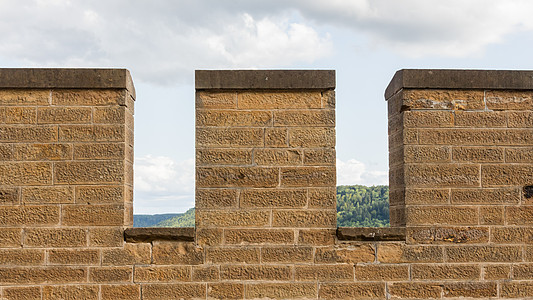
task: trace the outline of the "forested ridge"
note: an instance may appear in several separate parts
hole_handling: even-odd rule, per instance
[[[389,205],[388,201],[389,195],[389,187],[384,185],[367,187],[362,185],[353,185],[349,186],[337,186],[337,226],[342,227],[385,227],[389,226]],[[138,222],[138,216],[134,216],[134,227],[194,227],[195,215],[195,209],[193,207],[184,213],[177,216],[171,216],[163,219],[155,217],[150,219],[158,221],[151,224],[144,222]],[[153,215],[157,217],[162,215]]]

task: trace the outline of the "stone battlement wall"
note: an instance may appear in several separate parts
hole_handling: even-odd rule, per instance
[[[131,229],[134,88],[127,70],[23,69],[1,69],[0,79],[0,299],[351,299],[522,298],[533,297],[533,205],[533,72],[506,71],[402,70],[395,75],[385,93],[389,111],[391,223],[395,228],[381,229],[336,228],[335,199],[335,75],[333,71],[196,71],[196,229]]]

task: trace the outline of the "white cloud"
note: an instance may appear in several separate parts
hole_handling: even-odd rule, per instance
[[[533,30],[533,18],[529,15],[533,8],[533,2],[526,0],[472,0],[468,1],[458,0],[441,1],[437,0],[409,0],[401,1],[379,0],[332,0],[327,2],[319,0],[292,0],[293,5],[298,8],[305,17],[327,24],[335,24],[350,28],[369,37],[373,42],[389,48],[395,49],[403,54],[414,57],[429,55],[446,56],[464,56],[479,53],[488,45],[500,42],[508,35],[516,32]]]
[[[230,11],[223,5],[208,0],[198,1],[127,1],[123,0],[107,1],[36,1],[0,1],[0,30],[2,37],[0,48],[0,58],[17,61],[29,66],[92,67],[126,67],[132,69],[135,79],[153,83],[170,84],[192,79],[192,70],[200,68],[248,68],[285,67],[297,62],[309,63],[330,53],[332,47],[328,36],[319,34],[310,26],[290,21],[290,14],[267,15],[261,14],[252,15],[243,10]]]
[[[337,185],[352,185],[357,184],[370,186],[375,185],[388,185],[388,171],[372,170],[367,170],[367,166],[363,163],[354,159],[350,159],[347,161],[343,161],[339,159],[336,160],[337,166]]]
[[[142,157],[136,157],[134,169],[135,171],[135,214],[145,213],[147,214],[160,213],[183,212],[189,208],[194,206],[194,159],[190,159],[178,162],[168,157],[147,155]]]

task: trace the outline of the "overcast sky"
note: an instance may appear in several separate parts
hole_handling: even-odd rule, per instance
[[[194,204],[194,69],[335,69],[337,73],[337,152],[338,184],[387,184],[387,117],[383,91],[397,69],[409,68],[533,69],[533,1],[525,0],[402,0],[210,0],[109,0],[79,1],[57,0],[0,0],[0,63],[2,67],[125,67],[131,71],[137,91],[135,126],[135,213],[183,212]]]

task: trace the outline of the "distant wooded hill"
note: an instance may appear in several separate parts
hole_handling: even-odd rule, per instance
[[[388,186],[373,186],[369,187],[360,185],[355,185],[351,186],[337,186],[337,225],[340,227],[385,227],[390,226],[389,221],[389,190]],[[194,227],[194,219],[195,209],[192,208],[182,214],[139,215],[134,215],[134,227]]]

